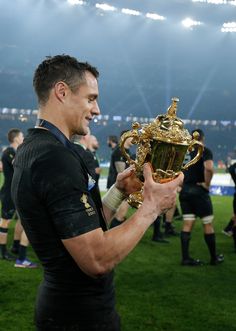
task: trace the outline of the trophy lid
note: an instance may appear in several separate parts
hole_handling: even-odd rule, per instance
[[[192,137],[189,133],[187,129],[185,129],[183,121],[176,116],[177,109],[177,105],[180,100],[176,97],[172,97],[172,103],[167,110],[168,113],[157,116],[153,122],[146,126],[145,131],[148,131],[148,135],[152,137],[152,139],[165,142],[175,144],[188,145],[192,142]]]

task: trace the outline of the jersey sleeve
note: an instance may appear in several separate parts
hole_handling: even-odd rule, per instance
[[[100,227],[99,219],[96,207],[87,187],[87,179],[86,174],[79,160],[69,151],[63,154],[54,152],[47,155],[46,159],[34,166],[33,177],[34,186],[37,187],[37,193],[45,207],[46,206],[52,222],[60,238],[65,239],[71,238],[85,233]]]
[[[209,160],[213,160],[213,155],[210,149],[209,149],[205,147],[203,154],[203,160],[204,162]]]
[[[124,164],[126,160],[125,159],[125,158],[121,152],[120,148],[117,148],[114,152],[113,159],[114,163],[117,162],[124,162]]]
[[[15,155],[15,153],[13,149],[11,148],[7,148],[3,153],[1,160],[2,160],[3,166],[3,167],[8,165],[12,166]]]

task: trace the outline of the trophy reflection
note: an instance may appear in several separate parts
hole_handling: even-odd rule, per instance
[[[141,124],[137,122],[132,125],[132,130],[123,134],[120,141],[120,145],[122,153],[126,158],[129,165],[134,164],[137,177],[143,182],[143,167],[144,163],[148,162],[152,165],[153,179],[157,182],[164,183],[173,179],[183,170],[187,169],[194,164],[201,158],[203,151],[203,144],[197,140],[199,135],[197,132],[193,132],[193,137],[189,134],[188,130],[184,128],[184,124],[182,120],[176,117],[178,98],[172,98],[172,104],[167,110],[167,114],[157,116],[154,121],[149,124]],[[143,199],[142,190],[132,193],[128,198],[128,203],[133,207],[138,208],[142,203]],[[136,159],[132,160],[124,147],[125,140],[132,137],[132,143],[137,144]],[[185,165],[183,165],[186,153],[191,151],[197,147],[197,152],[195,157]]]

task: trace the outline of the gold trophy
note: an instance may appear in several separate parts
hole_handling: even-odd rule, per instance
[[[173,179],[183,170],[187,169],[194,164],[201,158],[203,151],[203,144],[197,140],[199,135],[197,131],[193,133],[193,138],[185,128],[182,120],[176,117],[178,98],[172,98],[172,104],[167,110],[167,114],[157,116],[154,121],[149,124],[141,124],[137,122],[133,123],[132,127],[133,129],[123,134],[120,141],[120,145],[122,153],[126,158],[129,165],[134,165],[137,177],[143,182],[143,167],[144,163],[149,162],[152,167],[154,181],[160,183],[164,183]],[[127,201],[133,207],[138,208],[142,203],[143,199],[142,190],[130,194]],[[127,139],[132,137],[132,143],[137,145],[136,158],[134,161],[124,148],[124,144]],[[197,146],[197,153],[195,157],[185,165],[183,165],[186,153],[190,151]]]

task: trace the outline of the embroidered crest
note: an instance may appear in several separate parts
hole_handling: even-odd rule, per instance
[[[91,208],[90,204],[88,202],[88,196],[87,195],[83,193],[83,194],[80,200],[84,205],[86,209]]]
[[[87,194],[83,193],[81,198],[80,201],[84,204],[85,208],[85,210],[88,216],[91,216],[96,214],[95,210],[94,209],[88,202],[88,198]]]

